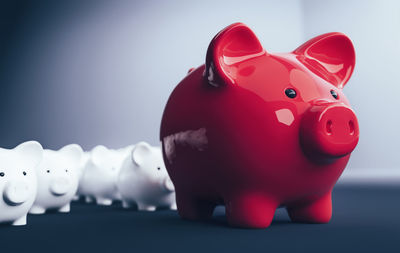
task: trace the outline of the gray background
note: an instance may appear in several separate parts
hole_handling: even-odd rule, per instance
[[[58,148],[70,143],[77,143],[87,150],[100,143],[115,149],[143,140],[157,145],[160,120],[163,109],[171,91],[184,76],[189,68],[203,64],[208,43],[219,30],[234,22],[241,21],[250,26],[258,36],[268,52],[289,52],[310,38],[325,32],[340,31],[350,36],[354,43],[357,55],[357,64],[353,77],[344,89],[358,116],[361,129],[361,137],[359,145],[353,154],[348,171],[369,171],[391,175],[399,174],[398,152],[400,121],[400,83],[396,77],[400,66],[400,3],[395,1],[339,1],[335,0],[269,1],[203,1],[48,1],[14,2],[0,7],[1,30],[0,53],[0,147],[12,148],[22,141],[33,139],[40,141],[45,148]]]

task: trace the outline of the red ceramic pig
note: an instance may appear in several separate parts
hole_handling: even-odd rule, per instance
[[[236,23],[229,26],[216,35],[209,45],[205,65],[190,70],[188,74],[178,85],[170,96],[162,118],[160,135],[166,167],[175,186],[178,210],[181,218],[197,220],[211,217],[216,205],[225,204],[228,223],[239,227],[264,228],[269,226],[277,207],[286,207],[291,219],[296,222],[327,223],[332,215],[331,193],[336,182],[343,171],[359,138],[358,121],[342,90],[352,73],[355,65],[355,53],[351,40],[342,33],[329,33],[315,37],[290,53],[272,54],[264,50],[254,33],[244,24]]]

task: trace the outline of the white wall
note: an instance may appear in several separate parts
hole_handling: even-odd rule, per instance
[[[8,54],[6,80],[9,88],[2,92],[0,104],[3,121],[0,127],[2,146],[11,147],[26,139],[36,139],[53,149],[72,142],[81,143],[86,150],[97,144],[119,147],[143,140],[157,145],[161,115],[168,96],[177,83],[183,78],[189,68],[203,64],[208,43],[219,30],[234,22],[240,21],[249,25],[259,37],[268,52],[289,52],[311,37],[330,31],[340,31],[349,35],[355,44],[357,59],[355,72],[345,90],[359,117],[361,132],[360,142],[350,161],[350,170],[379,168],[394,171],[400,167],[397,161],[400,139],[400,82],[396,77],[399,72],[400,62],[400,1],[384,1],[307,0],[299,1],[210,1],[153,1],[138,2],[134,1],[71,1],[53,3],[51,7],[34,4],[27,14],[14,45],[15,50]]]
[[[99,144],[116,148],[143,140],[155,144],[159,143],[159,128],[163,109],[171,91],[186,74],[188,69],[203,64],[208,44],[216,33],[229,24],[241,21],[252,27],[269,51],[287,51],[296,48],[302,36],[301,5],[299,1],[214,1],[210,0],[194,1],[153,1],[88,1],[85,5],[77,0],[74,4],[67,2],[53,3],[51,8],[47,6],[37,6],[31,9],[21,32],[21,46],[17,49],[18,53],[8,63],[15,72],[10,74],[9,85],[27,88],[10,90],[7,96],[12,99],[2,107],[9,108],[8,120],[3,123],[3,128],[13,130],[5,131],[1,140],[12,147],[24,139],[37,139],[49,148],[57,148],[72,142],[80,143],[87,149]]]
[[[304,40],[319,34],[334,31],[344,32],[352,39],[356,50],[356,66],[353,76],[343,91],[348,97],[358,116],[360,128],[360,141],[350,160],[349,167],[354,170],[367,170],[377,174],[385,173],[400,174],[399,156],[400,152],[400,79],[397,78],[400,72],[400,2],[394,0],[378,1],[360,1],[332,0],[320,1],[316,0],[303,0]]]

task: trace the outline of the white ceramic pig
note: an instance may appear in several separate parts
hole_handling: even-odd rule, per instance
[[[105,146],[99,145],[94,148],[91,152],[91,157],[87,163],[82,176],[80,190],[81,194],[85,196],[86,202],[92,202],[93,198],[98,205],[111,205],[116,200],[120,200],[120,195],[117,189],[116,184],[117,177],[124,157],[130,153],[125,149],[115,150],[106,148]]]
[[[130,154],[125,160],[122,166],[118,177],[117,186],[122,198],[122,203],[124,208],[129,208],[135,204],[137,204],[139,210],[152,211],[156,210],[157,207],[165,207],[176,210],[175,193],[173,184],[169,177],[164,164],[160,147],[153,147],[145,142],[141,142],[132,147]]]
[[[43,158],[40,164],[36,168],[36,172],[38,180],[38,189],[35,201],[29,213],[34,214],[42,214],[51,209],[66,213],[70,211],[70,203],[76,192],[78,187],[78,170],[83,152],[81,147],[76,144],[70,144],[57,151],[45,149],[43,154]]]
[[[0,190],[1,194],[0,203],[0,223],[10,223],[13,225],[26,225],[27,214],[33,203],[34,202],[37,190],[37,177],[35,172],[35,168],[42,159],[43,151],[42,147],[37,141],[29,141],[21,144],[13,149],[4,149],[0,148]]]

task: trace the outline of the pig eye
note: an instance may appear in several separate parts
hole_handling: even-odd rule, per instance
[[[5,173],[4,172],[0,172],[0,177],[4,177],[5,175]]]
[[[49,169],[45,172],[50,173],[50,170]]]
[[[335,90],[331,90],[330,92],[332,96],[336,99],[340,98],[339,97],[336,91]]]
[[[297,95],[296,91],[294,89],[290,88],[289,88],[285,90],[285,93],[287,97],[291,98],[295,98]]]
[[[157,167],[157,170],[160,170],[160,167]]]
[[[24,171],[23,170],[23,175],[26,176],[28,174]]]
[[[68,172],[68,169],[66,169],[65,172]]]

